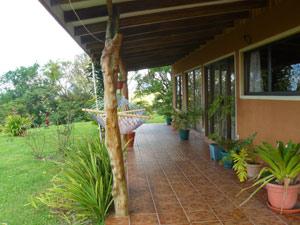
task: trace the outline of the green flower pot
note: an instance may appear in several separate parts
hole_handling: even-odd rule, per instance
[[[225,168],[232,168],[233,166],[233,161],[224,161],[224,164]],[[231,153],[227,153],[222,151],[221,153],[222,159],[229,156],[230,154]]]
[[[181,140],[188,140],[189,136],[189,130],[179,130],[179,135]]]
[[[172,119],[173,118],[166,118],[166,121],[167,125],[171,125]]]

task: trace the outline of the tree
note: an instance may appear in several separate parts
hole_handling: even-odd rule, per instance
[[[172,103],[172,94],[171,71],[171,66],[164,66],[166,67],[161,67],[150,69],[147,74],[143,75],[138,73],[135,77],[137,84],[136,96],[140,97],[145,96],[151,94],[155,94],[153,105],[153,109],[157,111],[160,114],[169,117],[173,110]]]

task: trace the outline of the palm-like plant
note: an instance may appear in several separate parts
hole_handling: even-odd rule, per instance
[[[253,197],[256,193],[268,183],[272,181],[280,185],[284,185],[285,195],[289,184],[297,184],[297,178],[299,174],[300,170],[300,143],[294,145],[290,140],[285,147],[281,141],[279,141],[276,149],[270,144],[266,142],[262,142],[264,146],[258,146],[256,155],[267,163],[268,165],[262,168],[260,172],[257,176],[255,180],[254,184],[249,187],[242,190],[241,192],[256,186],[259,185],[259,186],[241,205],[245,204],[249,199]]]

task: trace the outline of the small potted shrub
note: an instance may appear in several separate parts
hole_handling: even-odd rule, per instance
[[[117,89],[119,90],[123,88],[124,78],[124,77],[121,73],[118,78],[117,85]]]
[[[181,140],[188,140],[189,136],[190,127],[194,124],[201,120],[201,110],[196,108],[192,108],[186,111],[176,112],[175,115],[176,119],[174,122],[174,126],[178,129],[179,135]]]
[[[210,157],[215,161],[221,160],[223,156],[227,156],[232,147],[226,145],[230,145],[231,140],[225,140],[222,136],[218,135],[224,130],[224,122],[226,118],[226,115],[232,115],[233,113],[232,105],[234,101],[234,97],[226,95],[218,95],[215,99],[210,105],[207,112],[208,113],[208,117],[209,119],[214,118],[217,125],[218,124],[219,124],[214,133],[207,136],[215,142],[211,144],[209,144],[210,150]],[[225,166],[229,166],[231,165],[228,161],[227,163],[226,161]],[[223,145],[225,145],[226,149],[225,150]]]
[[[215,141],[213,143],[209,143],[210,154],[210,158],[214,161],[216,162],[217,161],[221,160],[222,158],[221,152],[223,151],[223,147],[219,145],[217,140],[218,140],[222,137],[212,134],[214,135],[209,135],[209,138]]]
[[[162,113],[166,120],[167,125],[171,125],[172,119],[172,111],[166,109],[166,111],[165,109],[163,113]]]
[[[249,187],[242,190],[242,192],[251,188],[258,186],[258,188],[252,192],[252,194],[240,205],[243,205],[262,188],[263,188],[265,185],[268,193],[268,198],[270,205],[281,210],[286,209],[292,209],[295,205],[297,201],[298,195],[300,188],[300,184],[298,178],[300,171],[300,143],[294,144],[290,141],[285,145],[280,141],[279,141],[276,148],[267,142],[263,142],[263,146],[258,146],[256,156],[261,159],[266,163],[266,166],[262,167],[259,173],[256,177],[254,184]]]
[[[239,141],[240,140],[223,139],[222,137],[217,143],[220,147],[221,145],[223,149],[222,150],[220,153],[222,157],[220,163],[224,163],[224,166],[227,168],[232,168],[234,164],[233,165],[233,160],[232,155],[235,151],[236,152]]]
[[[234,164],[233,168],[236,172],[240,182],[243,182],[249,178],[255,177],[260,171],[261,167],[262,167],[262,163],[258,162],[258,161],[255,156],[255,150],[251,150],[248,148],[243,148],[238,152],[234,152],[232,156],[233,158]]]
[[[134,132],[127,134],[127,140],[128,142],[127,147],[133,147],[134,143],[135,135],[135,130]]]

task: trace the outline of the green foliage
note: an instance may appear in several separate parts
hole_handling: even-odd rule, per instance
[[[40,225],[65,224],[59,217],[54,214],[50,213],[50,209],[43,205],[38,203],[38,210],[30,206],[24,207],[30,200],[32,196],[36,196],[51,185],[50,180],[60,172],[60,167],[55,163],[56,158],[52,157],[56,154],[56,143],[52,142],[53,138],[52,136],[55,132],[55,126],[49,126],[49,129],[40,129],[46,135],[46,141],[43,154],[45,160],[33,160],[33,155],[32,157],[30,146],[26,144],[26,136],[23,138],[0,134],[0,163],[1,167],[0,178],[1,182],[0,201],[0,223],[14,224],[18,225],[21,224]],[[82,139],[85,135],[90,136],[97,135],[97,129],[88,122],[83,122],[79,123],[75,123],[74,128],[72,132],[72,136],[75,140]]]
[[[248,200],[252,198],[256,193],[268,183],[272,181],[285,187],[285,195],[287,190],[288,185],[292,184],[296,184],[298,181],[298,177],[300,170],[300,143],[294,144],[290,141],[285,145],[280,141],[278,141],[277,148],[275,148],[270,144],[266,142],[263,142],[263,146],[258,146],[257,151],[257,157],[261,159],[267,163],[267,166],[263,167],[260,172],[256,177],[254,184],[249,187],[242,190],[242,192],[251,188],[258,186],[258,188],[252,192],[252,193],[241,205],[245,204]]]
[[[74,116],[74,121],[86,121],[87,117],[85,113],[80,110],[86,107],[88,100],[92,99],[93,89],[93,84],[90,80],[87,68],[90,61],[87,55],[82,54],[76,57],[73,62],[63,61],[51,61],[40,67],[37,63],[30,67],[20,67],[14,71],[10,71],[0,76],[0,85],[1,89],[0,94],[0,123],[3,127],[3,122],[6,117],[11,114],[12,108],[15,108],[22,117],[29,115],[35,118],[35,122],[39,125],[45,122],[41,116],[46,113],[50,114],[48,119],[54,123],[56,117],[60,116],[60,123],[66,123],[65,118],[68,112],[72,112]]]
[[[28,119],[26,118],[24,118],[19,115],[9,115],[5,120],[4,129],[3,127],[4,132],[13,136],[20,136],[24,134],[26,130],[30,127],[30,123]]]
[[[249,136],[244,140],[227,140],[220,136],[217,136],[211,135],[214,136],[214,139],[219,146],[223,147],[224,151],[229,154],[225,157],[220,160],[220,164],[225,163],[223,162],[228,161],[232,162],[234,160],[233,155],[235,154],[239,154],[242,149],[249,149],[251,146],[254,139],[257,134],[258,133],[254,133],[254,134]]]
[[[139,97],[146,96],[152,94],[156,94],[152,106],[154,111],[155,111],[160,115],[162,115],[167,118],[171,117],[173,112],[172,101],[172,92],[171,73],[171,69],[170,65],[165,67],[161,67],[150,69],[147,74],[143,75],[144,74],[136,74],[134,79],[137,83],[136,92],[136,96]]]
[[[70,114],[69,113],[66,119],[67,123],[62,125],[59,125],[59,119],[57,119],[56,126],[56,134],[52,137],[56,140],[57,146],[56,154],[61,154],[62,158],[63,158],[63,160],[66,155],[66,151],[70,148],[71,148],[74,143],[74,141],[71,135],[73,130],[74,126],[72,122],[72,115]]]
[[[246,162],[251,160],[251,159],[246,149],[244,148],[243,147],[239,153],[234,152],[232,155],[234,163],[233,168],[235,170],[240,181],[241,182],[243,182],[248,179],[247,167],[248,163]]]
[[[35,127],[34,129],[29,129],[26,134],[25,136],[26,144],[30,146],[30,151],[32,155],[33,155],[35,159],[44,159],[44,150],[46,141],[46,137],[45,133],[43,129],[39,127]]]
[[[219,135],[222,133],[224,126],[224,121],[226,121],[226,116],[228,115],[232,116],[232,115],[234,111],[232,107],[232,106],[234,103],[234,97],[232,96],[222,94],[215,97],[214,101],[210,104],[208,110],[207,109],[208,117],[209,119],[214,118],[215,118],[215,121],[218,126],[215,131],[214,133],[215,135]]]
[[[190,129],[191,126],[200,121],[202,113],[202,111],[200,107],[193,107],[188,110],[179,112],[176,112],[175,110],[174,117],[176,118],[174,121],[174,126],[179,130],[186,130]]]
[[[66,159],[63,165],[63,170],[53,181],[53,186],[36,198],[30,203],[36,208],[39,201],[52,209],[66,220],[72,223],[87,222],[93,223],[91,222],[102,223],[113,200],[112,195],[112,180],[113,178],[111,169],[109,156],[106,148],[104,142],[100,142],[98,138],[91,138],[78,143],[78,145],[68,149]]]

